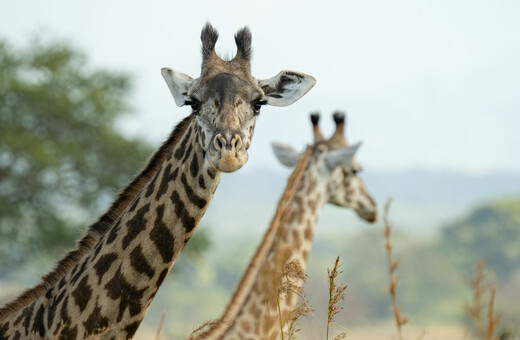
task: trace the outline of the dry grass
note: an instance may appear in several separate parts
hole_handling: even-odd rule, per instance
[[[281,340],[285,340],[286,335],[288,340],[296,340],[295,334],[300,330],[297,326],[297,320],[301,317],[306,315],[312,311],[303,293],[303,286],[296,283],[301,282],[307,283],[307,277],[300,266],[295,262],[289,262],[279,276],[278,285],[276,289]],[[328,340],[330,327],[333,323],[335,317],[343,308],[337,305],[340,301],[344,300],[347,286],[338,282],[337,277],[342,271],[339,270],[340,266],[340,257],[338,256],[334,262],[332,269],[327,269],[329,285],[329,295],[326,334],[326,339]],[[280,308],[280,301],[289,294],[295,294],[300,297],[300,301],[298,305],[288,313],[287,318],[283,319]],[[334,340],[338,340],[345,339],[347,335],[344,331],[334,336]],[[287,331],[283,330],[287,325]]]
[[[402,330],[402,326],[408,322],[408,318],[402,314],[400,308],[397,304],[396,298],[396,294],[398,283],[398,278],[395,273],[401,260],[392,259],[392,249],[391,236],[392,228],[388,220],[389,211],[392,200],[390,198],[385,205],[383,218],[384,226],[383,233],[385,241],[384,245],[386,253],[388,274],[389,278],[389,285],[388,290],[391,300],[392,306],[397,332],[397,338],[401,340],[403,339]]]
[[[297,326],[297,320],[301,317],[307,314],[313,310],[309,306],[303,291],[303,284],[307,284],[307,278],[302,267],[295,261],[290,261],[285,266],[281,272],[276,274],[274,293],[275,291],[281,338],[283,340],[287,334],[287,340],[291,340],[295,339],[295,334],[300,330]],[[294,309],[290,310],[286,318],[282,315],[280,306],[281,300],[286,298],[290,294],[295,294],[300,298],[300,302]],[[284,331],[285,326],[287,326],[287,332]]]
[[[469,281],[469,285],[472,291],[472,299],[470,303],[464,305],[464,310],[467,316],[471,319],[473,327],[473,331],[478,338],[484,340],[494,340],[499,338],[494,336],[501,318],[501,314],[495,314],[494,305],[497,289],[495,285],[491,283],[486,274],[484,261],[481,261],[477,264],[474,276]],[[489,299],[486,306],[485,299]]]
[[[166,313],[167,312],[163,311],[160,319],[156,334],[155,339],[156,340],[161,340],[162,336],[161,337],[163,325],[166,314]]]
[[[345,291],[348,286],[337,282],[337,276],[343,272],[339,270],[340,265],[339,261],[341,257],[337,256],[332,269],[327,269],[329,285],[329,292],[328,311],[327,316],[326,339],[329,340],[329,333],[330,325],[333,324],[335,317],[343,307],[338,306],[338,303],[345,299]],[[342,332],[333,339],[338,340],[346,338],[346,333]]]

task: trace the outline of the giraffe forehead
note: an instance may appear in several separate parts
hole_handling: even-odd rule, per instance
[[[234,105],[236,100],[239,98],[250,100],[255,95],[260,95],[260,92],[254,88],[252,82],[233,74],[225,72],[224,73],[220,73],[208,80],[204,89],[205,94],[208,99],[211,97],[219,101],[220,105],[230,104]]]

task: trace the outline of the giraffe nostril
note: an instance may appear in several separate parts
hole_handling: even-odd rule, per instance
[[[221,134],[217,134],[214,138],[213,144],[214,144],[215,149],[220,150],[227,144],[225,139],[224,138]]]
[[[240,149],[242,146],[243,145],[241,137],[239,135],[235,135],[235,136],[231,142],[231,146],[236,150]]]

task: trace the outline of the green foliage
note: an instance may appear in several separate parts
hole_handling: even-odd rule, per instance
[[[116,191],[126,185],[151,153],[151,147],[141,141],[122,136],[114,124],[131,111],[128,102],[131,86],[130,77],[126,74],[100,69],[94,69],[88,65],[86,56],[63,43],[44,43],[35,38],[26,49],[16,49],[0,39],[0,267],[5,271],[11,267],[35,258],[44,257],[54,258],[65,249],[71,247],[82,232],[84,226],[93,220],[102,210],[107,208]],[[208,238],[204,235],[191,241],[190,247],[196,253],[207,246]]]
[[[475,263],[482,259],[486,261],[487,267],[495,273],[500,280],[508,279],[516,271],[520,268],[520,199],[511,199],[498,201],[477,208],[465,218],[446,227],[443,232],[442,239],[442,244],[459,263],[462,267],[473,268]]]

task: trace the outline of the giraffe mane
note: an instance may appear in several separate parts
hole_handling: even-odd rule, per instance
[[[175,146],[188,125],[192,122],[194,116],[191,114],[180,122],[174,129],[168,138],[161,146],[156,153],[152,155],[144,167],[136,177],[120,192],[107,211],[88,227],[86,232],[82,238],[77,242],[76,248],[66,253],[64,257],[56,263],[52,271],[42,276],[41,282],[32,288],[27,289],[12,301],[0,308],[0,321],[12,314],[27,306],[37,299],[42,296],[71,270],[87,252],[91,250],[97,243],[110,229],[114,222],[126,209],[130,205],[145,186],[153,177],[156,174],[164,160],[168,155],[172,146]]]
[[[287,182],[287,185],[280,199],[274,216],[269,227],[255,253],[251,261],[237,286],[237,288],[222,315],[218,320],[210,323],[208,329],[202,331],[203,333],[199,335],[193,333],[188,339],[198,339],[198,335],[203,338],[213,332],[223,332],[231,325],[230,321],[234,320],[243,303],[248,294],[251,290],[259,273],[263,263],[277,238],[280,228],[286,221],[289,210],[289,204],[292,200],[297,190],[298,184],[305,170],[308,166],[312,152],[310,147],[307,147],[305,151],[298,161],[294,169]]]

